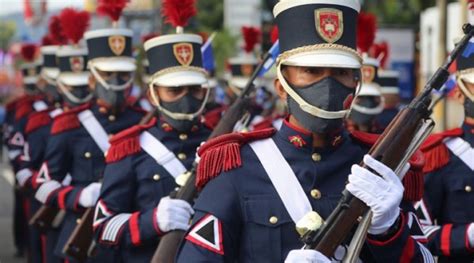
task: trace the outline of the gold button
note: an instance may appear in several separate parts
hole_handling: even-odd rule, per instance
[[[313,153],[312,156],[312,160],[316,162],[320,161],[321,159],[321,155],[317,153]]]
[[[472,187],[468,185],[466,186],[465,187],[465,191],[467,192],[471,192],[472,191]]]
[[[312,189],[310,193],[313,198],[316,199],[320,199],[321,197],[321,192],[317,189]]]
[[[85,152],[84,155],[85,158],[91,158],[91,153],[89,152]]]
[[[272,216],[269,218],[269,222],[272,224],[276,224],[278,222],[278,218],[276,216]]]
[[[80,224],[81,222],[81,218],[77,218],[76,220],[76,224]]]
[[[108,120],[109,118],[109,121],[113,122],[114,120],[115,122],[116,118],[114,115],[109,115]]]
[[[160,179],[160,175],[159,174],[155,174],[153,177],[153,180],[158,181]]]
[[[187,155],[183,153],[179,153],[178,156],[179,159],[181,160],[185,160],[187,156],[185,156]]]
[[[183,141],[188,139],[188,135],[186,134],[180,134],[179,137],[179,139]]]

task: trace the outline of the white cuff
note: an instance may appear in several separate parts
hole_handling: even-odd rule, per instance
[[[61,187],[61,185],[59,182],[52,180],[53,181],[49,181],[41,185],[35,195],[35,198],[39,201],[44,204],[48,198],[51,193]]]
[[[16,177],[17,180],[20,186],[23,187],[28,179],[33,175],[33,174],[30,169],[26,168],[23,169],[17,172]]]

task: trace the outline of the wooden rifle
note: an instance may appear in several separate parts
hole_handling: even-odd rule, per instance
[[[434,123],[430,118],[432,112],[431,93],[434,89],[439,90],[447,80],[449,76],[448,68],[462,52],[474,34],[473,26],[465,23],[463,29],[465,36],[449,55],[446,61],[435,73],[427,83],[421,93],[413,99],[411,103],[396,116],[376,142],[369,152],[371,156],[380,161],[400,175],[403,166],[432,130]],[[368,206],[345,189],[341,199],[336,207],[319,229],[307,231],[301,239],[305,244],[305,249],[315,249],[328,257],[332,257],[336,249],[351,233],[355,226],[359,224],[359,228],[363,228],[363,231],[358,231],[358,236],[352,241],[358,243],[351,247],[357,248],[355,252],[350,250],[349,260],[344,262],[354,262],[364,242],[370,222],[371,212]],[[368,168],[362,162],[360,166]]]

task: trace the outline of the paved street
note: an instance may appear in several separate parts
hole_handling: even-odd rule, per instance
[[[14,256],[15,250],[13,245],[12,230],[12,222],[13,202],[12,183],[13,177],[12,173],[9,168],[5,163],[0,161],[0,263],[17,263],[26,262],[26,259],[22,258],[15,258]]]

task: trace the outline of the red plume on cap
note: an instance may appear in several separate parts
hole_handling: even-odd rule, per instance
[[[249,53],[253,51],[256,45],[256,44],[260,43],[261,39],[261,30],[256,27],[248,27],[244,26],[243,28],[242,26],[242,32],[245,44],[244,49],[247,53]]]
[[[387,42],[385,41],[383,42],[374,44],[372,48],[371,49],[372,56],[380,61],[380,64],[381,68],[385,68],[387,62],[389,57],[389,47]]]
[[[364,53],[368,52],[370,48],[373,44],[375,39],[376,27],[376,18],[373,14],[361,12],[358,17],[357,34],[357,46],[360,52]]]
[[[50,35],[47,35],[43,36],[43,37],[41,41],[41,45],[44,46],[54,45],[55,44],[53,40],[51,39]]]
[[[117,22],[119,19],[121,15],[123,10],[129,2],[126,0],[98,0],[98,2],[97,13],[101,15],[105,15],[110,17],[113,22]]]
[[[166,18],[165,22],[170,24],[176,27],[183,27],[187,25],[190,18],[196,15],[197,12],[195,6],[195,0],[162,0],[162,16]]]
[[[38,45],[29,43],[27,44],[23,44],[21,47],[21,55],[24,60],[28,62],[33,62],[37,53],[37,46]]]
[[[278,40],[279,34],[278,28],[277,26],[273,26],[273,27],[271,31],[270,37],[272,44],[276,42]]]
[[[157,33],[150,33],[145,35],[144,34],[141,38],[142,42],[143,43],[155,37],[159,36],[159,34]]]
[[[70,40],[73,44],[77,44],[82,38],[85,32],[89,26],[90,17],[89,13],[85,11],[81,11],[71,8],[66,8],[59,14],[60,23],[63,33],[69,41]]]
[[[49,27],[49,35],[54,44],[59,45],[67,44],[67,40],[63,33],[60,21],[59,16],[52,16],[50,19],[48,29]]]

